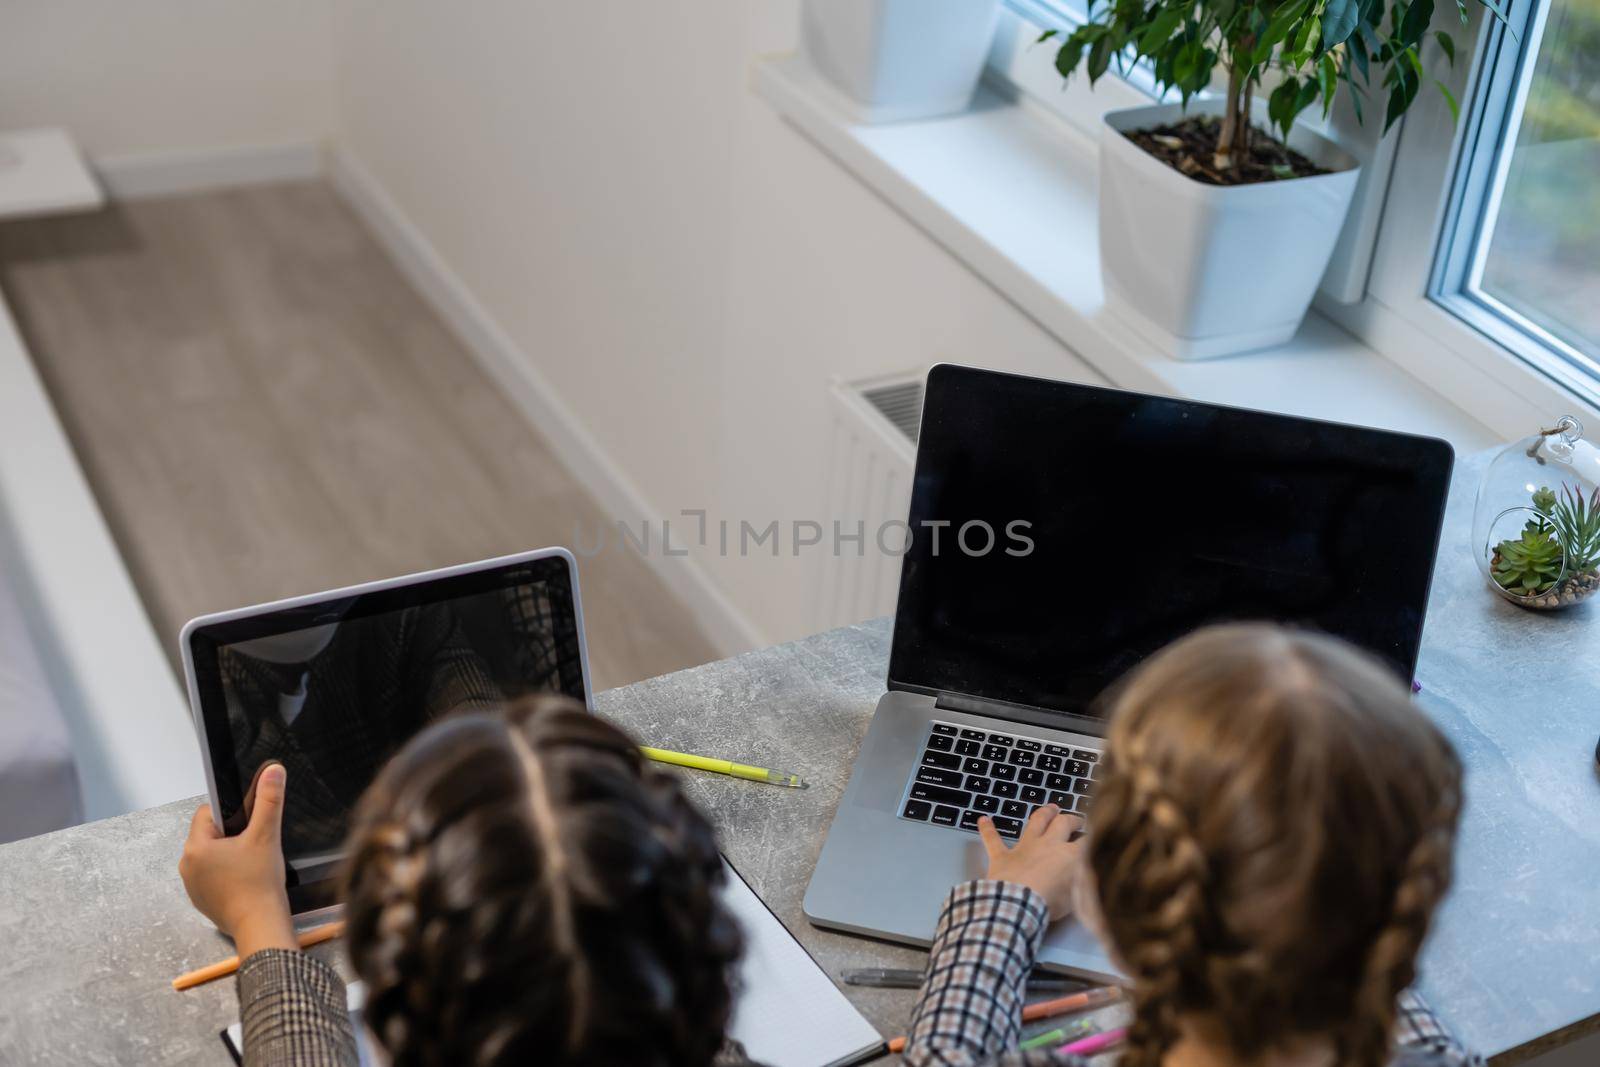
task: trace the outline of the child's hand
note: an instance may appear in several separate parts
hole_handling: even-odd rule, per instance
[[[250,821],[242,833],[230,839],[217,831],[208,805],[201,805],[194,817],[178,869],[192,904],[224,933],[234,938],[241,960],[263,948],[297,948],[285,887],[285,866],[281,845],[281,826],[287,773],[281,764],[270,763],[261,767],[245,801]]]
[[[988,857],[988,879],[1018,884],[1033,889],[1045,898],[1052,921],[1061,918],[1070,912],[1074,890],[1082,871],[1082,842],[1072,843],[1069,838],[1084,825],[1078,816],[1062,813],[1056,805],[1049,804],[1036,809],[1025,826],[1016,845],[1009,848],[988,816],[981,817],[978,826]]]

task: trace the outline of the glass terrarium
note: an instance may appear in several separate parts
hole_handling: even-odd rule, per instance
[[[1580,604],[1600,588],[1600,448],[1583,439],[1583,428],[1576,418],[1565,416],[1553,428],[1515,442],[1503,449],[1489,464],[1479,486],[1474,514],[1473,543],[1478,563],[1491,588],[1511,602],[1530,609],[1555,610]]]

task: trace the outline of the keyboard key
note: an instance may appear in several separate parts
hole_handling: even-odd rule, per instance
[[[961,766],[964,773],[976,775],[987,775],[990,765],[986,760],[982,759],[968,757]]]
[[[994,821],[996,828],[1001,835],[1014,838],[1019,836],[1022,829],[1022,823],[1015,819],[1000,817],[995,817]]]
[[[923,767],[918,770],[916,781],[922,783],[959,788],[963,785],[964,779],[960,771]]]
[[[1017,768],[1006,764],[998,763],[991,764],[990,773],[991,777],[999,780],[1008,781],[1016,780]]]
[[[931,811],[931,805],[925,801],[915,800],[908,800],[905,805],[902,814],[905,818],[919,820],[927,820]]]
[[[1027,805],[1017,800],[1006,800],[1001,807],[1001,815],[1013,818],[1026,818],[1029,809]]]
[[[961,790],[946,788],[931,784],[917,782],[912,784],[910,794],[912,799],[924,800],[961,807],[967,807],[971,798],[971,794]]]
[[[1046,800],[1046,790],[1035,786],[1023,786],[1020,792],[1020,798],[1024,801],[1036,805],[1043,804]]]
[[[974,810],[968,810],[961,813],[959,824],[960,828],[964,830],[976,831],[979,818],[981,817],[979,812]]]
[[[1052,744],[1046,744],[1044,747],[1044,752],[1056,756],[1064,757],[1070,754],[1070,750],[1063,746]]]
[[[934,809],[931,820],[934,824],[953,826],[957,825],[959,814],[958,810],[953,807],[940,805]]]
[[[1043,748],[1042,743],[1035,740],[1023,738],[1016,739],[1016,746],[1018,749],[1037,753]]]
[[[928,738],[928,748],[933,750],[946,751],[950,751],[953,747],[955,743],[951,737],[934,734]]]
[[[1062,766],[1062,758],[1050,755],[1041,755],[1037,757],[1035,766],[1043,770],[1051,772],[1061,771]]]
[[[1070,775],[1080,777],[1087,777],[1090,770],[1090,765],[1082,761],[1076,760],[1070,760],[1065,763],[1064,772]]]
[[[1051,791],[1048,795],[1048,802],[1054,804],[1064,812],[1069,812],[1073,811],[1074,805],[1074,797],[1068,794],[1060,791]]]
[[[1022,785],[1031,785],[1035,786],[1044,784],[1045,777],[1042,771],[1032,768],[1026,768],[1019,771],[1018,780]]]
[[[1018,787],[1015,783],[1002,781],[994,781],[991,787],[991,794],[1004,798],[1013,798],[1017,796]]]
[[[1086,795],[1092,792],[1093,787],[1090,781],[1085,779],[1079,778],[1074,781],[1073,788],[1074,792],[1081,795]]]
[[[1014,744],[1014,739],[1009,736],[1001,734],[991,733],[988,737],[989,743],[1001,746],[1009,747]]]
[[[975,775],[968,775],[962,786],[967,790],[976,793],[984,793],[988,791],[989,787],[989,779]]]
[[[997,813],[1001,801],[998,797],[987,795],[980,795],[973,798],[972,809],[981,813]]]
[[[1000,746],[992,744],[986,744],[983,748],[981,753],[983,758],[987,760],[1005,760],[1008,755],[1008,750]]]
[[[1028,751],[1020,749],[1011,753],[1009,762],[1014,765],[1026,767],[1030,767],[1034,764],[1035,757],[1033,753]]]
[[[957,728],[951,725],[940,723],[936,723],[932,725],[932,732],[937,735],[954,736],[958,733]]]
[[[980,746],[978,742],[971,740],[961,740],[956,743],[954,751],[958,754],[964,756],[977,756],[980,752]]]
[[[1089,764],[1089,770],[1086,776],[1092,780],[1098,780],[1098,772],[1103,765],[1098,763]]]
[[[986,735],[983,731],[968,729],[962,729],[960,732],[960,738],[968,740],[983,741]]]
[[[1063,774],[1051,774],[1047,776],[1046,784],[1049,789],[1066,791],[1071,789],[1071,778]]]
[[[1077,796],[1074,809],[1076,813],[1082,814],[1088,811],[1093,797],[1087,795]]]
[[[948,752],[929,751],[924,753],[921,763],[925,766],[949,769],[955,769],[961,767],[962,761],[960,757]]]
[[[1074,759],[1092,763],[1098,761],[1100,753],[1090,750],[1074,749],[1071,754]]]

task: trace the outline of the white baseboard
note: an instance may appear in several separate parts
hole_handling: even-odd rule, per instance
[[[170,151],[94,157],[90,163],[113,199],[127,199],[167,196],[263,183],[310,179],[324,174],[323,148],[313,141],[282,144]]]
[[[328,177],[395,260],[401,270],[554,449],[561,460],[610,517],[631,523],[656,522],[663,512],[650,506],[642,492],[598,443],[583,422],[561,399],[531,358],[500,325],[364,165],[345,148],[335,148],[328,157]],[[771,644],[756,626],[723,595],[692,557],[667,557],[652,553],[646,559],[668,588],[684,602],[721,655],[730,655]]]

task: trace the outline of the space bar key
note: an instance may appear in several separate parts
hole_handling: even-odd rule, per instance
[[[910,793],[910,798],[958,806],[963,808],[968,805],[972,797],[970,792],[920,783],[914,783]]]

